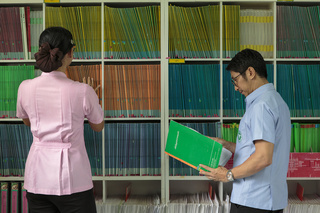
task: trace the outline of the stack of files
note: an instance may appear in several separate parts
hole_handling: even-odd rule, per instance
[[[10,199],[11,197],[10,204],[10,208],[11,212],[18,212],[20,207],[19,204],[19,200],[17,200],[21,197],[19,196],[20,194],[19,183],[17,182],[11,182],[11,188],[10,186],[11,192],[10,192],[11,194]]]
[[[21,212],[22,213],[28,213],[29,211],[27,197],[26,198],[27,191],[24,187],[24,182],[21,182],[20,195]]]
[[[223,57],[226,58],[232,58],[236,53],[240,51],[240,6],[238,5],[224,5],[223,8]]]
[[[177,195],[171,195],[170,198],[170,202],[166,205],[168,205],[168,213],[197,213],[201,212],[206,213],[217,213],[222,211],[222,207],[217,199],[211,200],[211,199],[208,193],[196,193],[198,194]]]
[[[220,110],[220,68],[219,64],[169,64],[169,117],[218,117]]]
[[[227,64],[224,64],[223,67],[223,117],[241,117],[244,115],[246,107],[245,102],[245,98],[242,94],[235,90],[235,86],[233,84],[232,85],[230,72],[226,70]],[[274,81],[274,71],[273,64],[266,64],[267,70],[267,79],[269,83],[273,83]]]
[[[161,94],[160,77],[161,79],[160,70],[160,65],[156,64],[147,64],[143,65],[105,65],[104,85],[105,96],[104,102],[105,116],[109,118],[118,117],[160,117],[160,102]]]
[[[30,79],[34,78],[34,66],[24,65],[20,65],[16,66],[0,66],[0,118],[11,118],[16,117],[17,94],[19,85],[23,80]]]
[[[0,192],[0,212],[3,213],[28,213],[28,205],[26,195],[26,189],[23,188],[24,183],[18,182],[0,182],[0,187],[1,185]]]
[[[105,158],[106,172],[106,176],[156,176],[160,175],[161,165],[161,156],[160,151],[161,147],[160,132],[160,123],[107,123],[104,128],[105,134],[105,149],[106,160]]]
[[[45,7],[45,27],[61,26],[67,29],[71,32],[73,36],[73,40],[76,46],[76,48],[73,55],[75,59],[101,59],[101,6],[89,6],[67,7],[61,7]]]
[[[240,50],[248,48],[256,50],[260,52],[264,58],[273,58],[273,14],[272,10],[240,9]]]
[[[134,8],[113,8],[106,6],[104,8],[105,15],[104,13],[104,58],[113,59],[137,59],[160,58],[160,6],[132,7]]]
[[[97,213],[119,213],[120,209],[120,206],[126,201],[120,196],[116,196],[112,197],[108,197],[104,203],[101,198],[99,199],[96,198],[96,203]]]
[[[66,72],[67,77],[75,81],[83,82],[88,83],[88,78],[92,79],[91,80],[92,86],[95,89],[101,104],[102,98],[102,74],[101,65],[82,65],[78,66],[68,66]],[[92,82],[93,79],[93,84]]]
[[[235,143],[236,143],[239,126],[239,123],[224,123],[222,126],[222,138],[227,141],[229,141]],[[232,153],[232,156],[229,161],[228,161],[224,167],[227,167],[225,168],[229,169],[233,168],[233,159],[234,155]]]
[[[274,65],[272,64],[266,64],[267,72],[267,79],[269,83],[273,83],[274,85]]]
[[[224,65],[223,76],[223,116],[226,117],[241,117],[244,115],[245,111],[245,98],[242,94],[235,90],[235,86],[233,84],[232,85],[230,72],[226,71],[226,66],[228,65]]]
[[[245,96],[242,95],[242,94],[235,90],[235,86],[233,84],[232,85],[230,72],[226,70],[227,64],[224,64],[223,71],[223,116],[226,117],[241,117],[244,115],[245,111],[245,100],[244,102]]]
[[[160,197],[157,195],[144,195],[146,196],[140,195],[131,195],[128,200],[124,203],[120,207],[119,213],[130,213],[134,212],[145,213],[165,213],[166,208],[165,205],[159,203],[161,203]]]
[[[230,213],[231,207],[230,196],[228,195],[226,195],[226,199],[221,202],[222,209],[222,213]]]
[[[214,203],[216,203],[217,206],[219,206],[214,213],[230,213],[231,206],[230,197],[230,193],[232,189],[232,184],[228,184],[228,183],[223,185],[223,197],[219,197],[219,195],[217,192],[218,188],[214,186],[214,183],[216,182],[210,182],[209,185],[209,194]]]
[[[85,123],[84,126],[84,136],[85,144],[92,171],[92,176],[101,176],[103,175],[102,168],[102,160],[103,162],[102,153],[102,132],[97,132],[92,130],[89,124]]]
[[[23,176],[24,174],[25,164],[29,150],[33,140],[31,132],[29,127],[28,127],[23,124],[0,124],[0,133],[1,139],[0,148],[1,152],[0,159],[0,176]]]
[[[211,5],[199,7],[184,7],[169,5],[169,58],[220,58],[220,9],[219,5]]]
[[[1,185],[0,192],[0,205],[1,203],[0,207],[1,213],[9,213],[10,211],[10,183],[6,182],[0,182],[0,187]]]
[[[278,5],[277,8],[277,24],[276,22],[277,30],[277,58],[320,58],[320,39],[318,35],[320,34],[320,21],[318,16],[319,6],[309,6],[305,7],[295,6],[287,6]],[[299,14],[298,16],[295,14]]]
[[[28,42],[28,46],[29,44],[31,51],[30,50],[31,54],[29,52],[29,59],[35,59],[34,54],[38,52],[39,48],[39,39],[40,35],[43,31],[43,11],[36,11],[30,10],[30,45]]]
[[[108,197],[104,203],[101,199],[96,199],[97,213],[130,213],[134,212],[145,213],[166,213],[166,206],[162,204],[160,204],[160,199],[158,195],[143,196],[139,196],[135,195],[137,196],[132,196],[126,201],[120,196],[116,196]]]
[[[320,85],[318,79],[320,79],[320,65],[316,64],[308,65],[304,64],[300,65],[290,64],[278,64],[277,67],[278,72],[277,73],[277,90],[288,105],[290,111],[291,117],[320,117]]]
[[[28,59],[27,31],[26,16],[26,9],[23,7],[0,7],[0,31],[1,35],[0,40],[0,60],[7,59]]]
[[[319,143],[320,139],[320,124],[316,124],[304,123],[298,124],[300,123],[293,123],[292,126],[291,148],[290,151],[293,152],[320,152],[320,147]]]
[[[320,139],[320,125],[316,123],[293,123],[292,125],[291,136],[291,145],[290,152],[320,152],[320,147],[319,143]],[[229,124],[223,124],[222,129],[222,131],[223,139],[236,143],[237,135],[239,126],[240,125],[236,123],[233,123]]]
[[[222,127],[222,136],[224,140],[229,141],[235,143],[236,143],[237,136],[239,127],[239,123],[224,123]]]
[[[22,29],[26,29],[25,19],[24,18],[24,23],[20,14],[21,11],[19,7],[0,7],[0,29],[1,35],[0,40],[1,38],[0,45],[0,60],[7,59],[25,59],[25,53],[27,53],[27,49],[23,49],[25,48],[24,44],[23,35],[26,36],[22,31]],[[23,18],[25,14],[23,9]]]
[[[180,161],[173,158],[174,157],[169,157],[169,167],[170,165],[169,174],[171,176],[197,176],[199,175],[199,171],[185,164]],[[219,122],[215,123],[180,123],[183,125],[191,128],[195,130],[204,135],[214,137],[220,137],[221,135],[221,124],[222,123]]]
[[[291,152],[289,158],[289,163],[287,175],[288,178],[316,178],[320,177],[320,153],[318,152],[299,152],[301,153],[295,152]],[[304,194],[303,193],[299,193],[300,197]]]
[[[16,59],[20,60],[25,59],[30,59],[34,58],[33,54],[38,51],[38,42],[39,36],[43,29],[42,22],[42,11],[34,11],[28,6],[24,7],[0,7],[0,60],[9,60]]]
[[[320,212],[320,196],[316,194],[312,194],[308,195],[304,195],[302,201],[299,199],[297,195],[289,195],[288,202],[288,206],[284,209],[283,213],[302,212],[312,213],[316,213]]]

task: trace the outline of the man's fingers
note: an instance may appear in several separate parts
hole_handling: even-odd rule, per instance
[[[209,171],[211,171],[212,168],[205,165],[200,164],[199,166]]]

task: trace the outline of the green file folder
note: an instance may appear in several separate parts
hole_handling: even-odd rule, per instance
[[[170,124],[165,151],[165,153],[174,158],[182,162],[199,171],[204,169],[199,167],[199,163],[200,164],[206,165],[212,168],[216,168],[218,167],[221,154],[222,150],[222,145],[219,143],[209,138],[190,128],[180,124],[174,121],[171,121]]]

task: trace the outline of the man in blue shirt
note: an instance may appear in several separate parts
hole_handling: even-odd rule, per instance
[[[288,199],[288,193],[286,180],[289,160],[291,133],[291,128],[290,113],[287,105],[271,83],[267,82],[267,72],[265,62],[261,54],[254,50],[246,49],[238,53],[231,61],[227,68],[230,72],[235,89],[245,96],[246,107],[246,111],[240,122],[236,144],[219,138],[211,138],[220,143],[227,149],[234,153],[234,164],[232,169],[228,170],[224,167],[219,167],[215,169],[203,165],[199,165],[208,170],[199,172],[212,180],[225,182],[234,181],[231,198],[231,213],[270,212],[282,212],[287,205]]]

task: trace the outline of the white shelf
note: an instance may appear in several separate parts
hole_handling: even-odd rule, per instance
[[[302,120],[306,121],[308,120],[312,121],[316,121],[314,120],[320,121],[320,117],[291,117],[291,120],[294,121],[298,120],[299,121],[304,121]]]
[[[305,181],[306,180],[308,181],[311,180],[309,181],[314,180],[320,180],[320,177],[293,177],[295,178],[291,177],[286,179],[288,180],[286,181]]]
[[[24,179],[24,177],[17,177],[13,176],[3,177],[0,176],[0,182],[3,181],[23,181]]]
[[[101,59],[74,59],[73,58],[72,63],[88,63],[97,62],[101,63]]]
[[[203,176],[169,176],[169,180],[187,180],[202,181],[210,181],[207,177]]]
[[[9,1],[11,0],[2,0],[0,1],[0,5],[3,4],[10,4],[10,6],[13,6],[15,4],[41,4],[45,1],[43,0],[29,0],[31,1],[27,0],[17,0],[11,1],[13,0]]]
[[[93,181],[126,181],[152,181],[156,180],[161,181],[161,176],[94,176],[92,177]]]
[[[276,61],[281,62],[319,62],[320,60],[320,58],[277,58]]]
[[[162,60],[158,58],[152,58],[146,59],[148,58],[143,59],[143,58],[141,59],[103,59],[103,61],[108,62],[119,62],[123,63],[136,62],[159,62]]]
[[[26,60],[0,60],[0,63],[35,63],[35,60],[33,59],[30,59]]]
[[[22,122],[22,119],[18,118],[0,118],[0,122]]]
[[[169,117],[169,120],[192,120],[207,121],[219,121],[222,119],[219,117]]]
[[[219,62],[222,60],[218,58],[185,58],[184,60],[187,62],[194,62],[198,61],[211,62],[211,61],[214,62]],[[169,57],[168,60],[170,59]]]
[[[161,121],[161,118],[157,117],[153,117],[155,118],[151,117],[150,118],[148,117],[142,118],[138,117],[140,118],[136,118],[132,117],[134,118],[104,118],[105,121]]]

